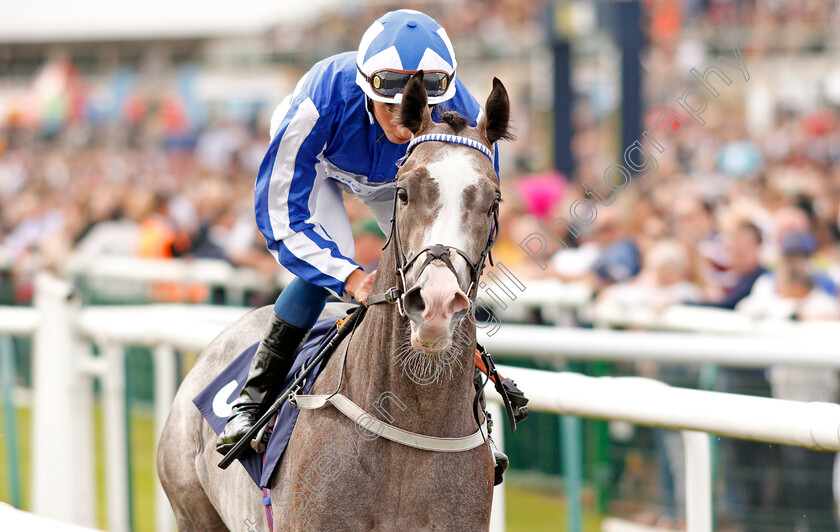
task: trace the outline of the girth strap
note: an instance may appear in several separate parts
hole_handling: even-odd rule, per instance
[[[460,452],[473,449],[485,443],[487,430],[486,419],[478,431],[469,436],[457,438],[445,438],[424,435],[407,431],[381,421],[365,411],[351,400],[340,393],[329,395],[299,395],[292,393],[289,398],[290,405],[302,409],[319,409],[330,403],[361,427],[384,438],[406,446],[429,451],[442,452]]]

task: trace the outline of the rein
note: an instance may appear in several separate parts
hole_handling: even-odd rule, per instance
[[[383,303],[396,304],[400,316],[406,317],[404,301],[407,292],[405,276],[406,272],[418,258],[426,253],[426,257],[417,275],[418,279],[425,268],[434,260],[440,260],[454,274],[460,285],[460,278],[450,259],[451,252],[457,253],[464,259],[470,270],[470,282],[466,291],[467,296],[471,298],[476,287],[487,260],[493,265],[491,249],[497,238],[499,229],[498,208],[492,208],[488,215],[494,217],[487,243],[477,261],[473,262],[466,252],[455,247],[441,244],[435,244],[418,251],[409,258],[403,253],[397,218],[397,208],[401,187],[396,188],[389,236],[382,250],[384,250],[393,239],[396,284],[384,292],[369,296],[366,301],[367,306]],[[475,140],[455,135],[445,134],[430,134],[416,137],[409,143],[406,154],[396,165],[401,166],[410,156],[414,147],[424,142],[443,142],[467,146],[483,153],[492,163],[493,155],[490,149]]]

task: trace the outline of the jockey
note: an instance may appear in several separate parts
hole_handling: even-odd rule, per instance
[[[266,330],[253,359],[248,378],[217,443],[217,450],[224,455],[246,434],[277,395],[301,342],[318,318],[329,296],[362,301],[371,294],[374,272],[366,273],[353,260],[354,244],[341,193],[351,193],[368,206],[382,231],[389,233],[398,160],[404,156],[412,134],[406,127],[391,124],[403,90],[412,73],[422,69],[429,104],[434,106],[432,118],[439,122],[444,111],[452,110],[464,115],[474,127],[483,109],[455,75],[456,62],[452,45],[444,29],[428,16],[412,9],[389,12],[373,23],[363,35],[358,52],[341,53],[316,63],[278,107],[271,118],[271,143],[260,168],[255,187],[256,221],[277,261],[297,276],[279,295]],[[507,457],[494,448],[498,481],[507,465]]]

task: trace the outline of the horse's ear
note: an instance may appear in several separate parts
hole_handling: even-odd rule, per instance
[[[509,127],[510,109],[510,104],[508,94],[503,84],[499,79],[494,77],[493,82],[493,88],[485,104],[485,112],[478,125],[478,129],[483,133],[491,145],[499,140],[512,140],[514,137]]]
[[[403,92],[403,98],[397,114],[396,122],[410,130],[415,135],[420,131],[431,125],[431,115],[428,106],[427,94],[423,82],[423,71],[421,70],[412,75]]]

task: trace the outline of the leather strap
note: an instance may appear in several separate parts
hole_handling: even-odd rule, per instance
[[[486,366],[482,357],[481,352],[477,347],[475,353],[475,367],[489,378],[494,384],[499,385],[499,379],[504,380],[504,378],[497,370],[495,373],[489,372],[487,366]]]
[[[391,287],[385,292],[368,296],[364,302],[365,306],[369,306],[382,303],[394,304],[398,301],[401,295],[401,291],[395,287]]]
[[[476,355],[475,362],[477,369],[486,375],[494,383],[494,387],[501,397],[507,414],[511,431],[515,431],[517,424],[527,418],[528,412],[527,405],[529,400],[524,394],[516,385],[512,379],[506,379],[498,372],[492,359],[481,344],[476,343]]]
[[[361,427],[384,438],[406,446],[429,451],[442,452],[460,452],[473,449],[485,443],[487,430],[486,419],[478,431],[469,436],[457,438],[445,438],[424,435],[407,431],[381,421],[365,411],[347,397],[338,393],[330,395],[299,395],[292,393],[289,399],[291,406],[303,409],[319,409],[330,403]]]

